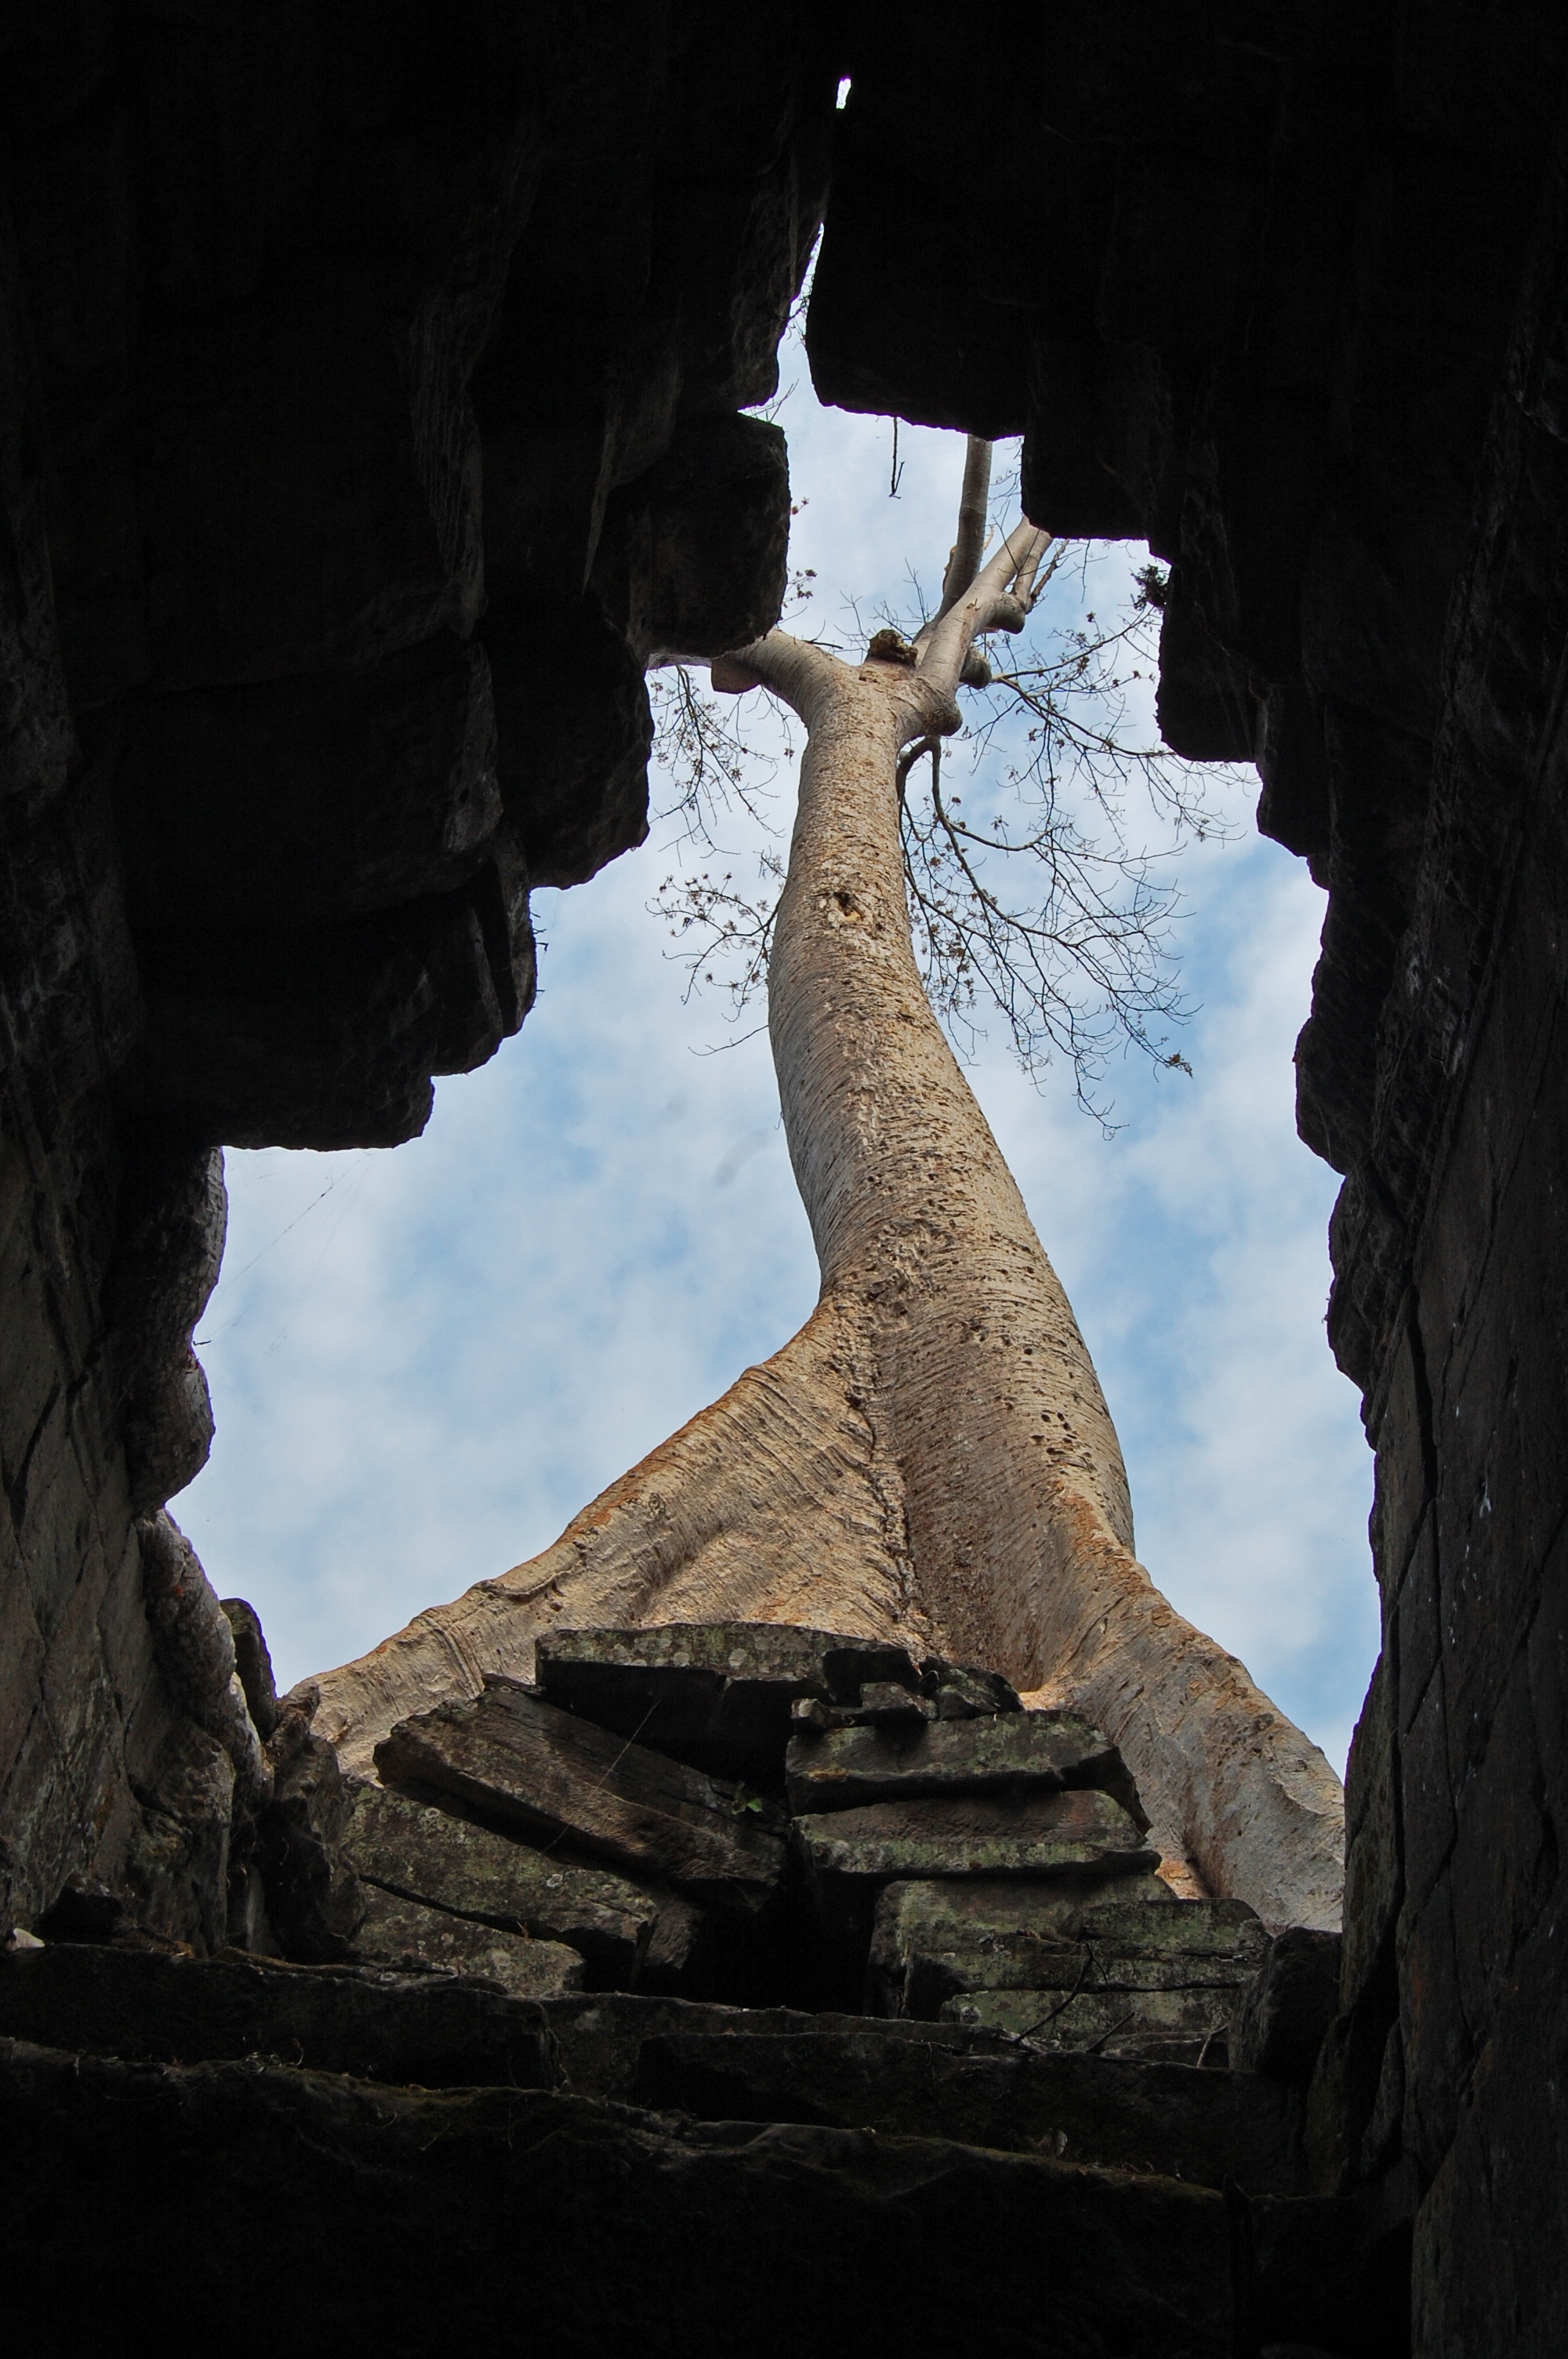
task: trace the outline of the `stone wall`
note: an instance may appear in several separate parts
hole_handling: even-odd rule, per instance
[[[1181,751],[1259,761],[1261,828],[1308,859],[1329,897],[1312,1014],[1296,1051],[1302,1136],[1346,1175],[1333,1224],[1332,1346],[1362,1390],[1379,1470],[1372,1532],[1385,1645],[1352,1752],[1342,2012],[1322,2056],[1311,2109],[1319,2182],[1362,2194],[1391,2299],[1413,2257],[1415,2346],[1424,2354],[1555,2350],[1568,2329],[1568,2277],[1553,2223],[1568,2154],[1562,2072],[1568,2009],[1557,1931],[1568,1925],[1557,1831],[1567,1776],[1563,1452],[1568,1234],[1564,1228],[1563,658],[1568,618],[1563,91],[1568,21],[1549,6],[1433,4],[1425,6],[1122,7],[1038,21],[1033,40],[955,60],[937,21],[857,52],[807,338],[820,390],[838,402],[984,430],[1024,429],[1028,512],[1065,534],[1141,535],[1172,564],[1162,632],[1161,723]],[[955,198],[928,165],[957,122],[975,158]]]
[[[836,69],[810,9],[730,26],[725,10],[318,2],[201,8],[69,0],[8,11],[0,36],[0,473],[6,532],[0,578],[0,1919],[32,1923],[74,1871],[130,1886],[165,1931],[221,1939],[227,1756],[153,1645],[135,1526],[192,1479],[211,1443],[211,1412],[189,1343],[222,1249],[222,1145],[392,1146],[422,1128],[438,1073],[471,1070],[521,1025],[535,990],[529,885],[579,883],[646,832],[644,658],[658,646],[719,649],[767,625],[782,596],[789,497],[782,435],[757,417],[820,217]]]

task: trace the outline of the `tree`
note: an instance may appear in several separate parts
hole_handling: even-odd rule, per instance
[[[1115,1431],[1073,1314],[925,993],[914,948],[904,795],[911,765],[958,729],[957,689],[987,676],[982,640],[1021,629],[1045,578],[1049,536],[1022,522],[984,557],[989,453],[973,443],[939,608],[909,640],[879,633],[858,665],[779,629],[711,665],[720,693],[766,686],[806,729],[795,829],[767,953],[768,1019],[790,1154],[820,1259],[821,1297],[801,1332],[587,1507],[543,1556],[423,1614],[374,1653],[323,1680],[322,1728],[358,1763],[395,1719],[447,1694],[475,1692],[481,1668],[527,1673],[536,1634],[552,1624],[762,1619],[884,1635],[1004,1671],[1021,1687],[1079,1703],[1124,1749],[1166,1855],[1188,1857],[1209,1889],[1249,1899],[1270,1923],[1337,1923],[1342,1826],[1339,1786],[1320,1753],[1258,1690],[1241,1665],[1174,1613],[1135,1559],[1129,1494]]]

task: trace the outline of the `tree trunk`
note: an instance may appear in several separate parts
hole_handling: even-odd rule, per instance
[[[359,1767],[395,1717],[478,1688],[481,1669],[528,1673],[537,1632],[553,1625],[757,1618],[881,1635],[1003,1671],[1020,1687],[1078,1704],[1123,1747],[1167,1857],[1189,1862],[1208,1891],[1247,1898],[1270,1924],[1338,1924],[1343,1798],[1325,1759],[1258,1690],[1240,1664],[1173,1613],[1132,1555],[1132,1519],[1119,1445],[1087,1351],[1007,1167],[925,996],[913,954],[902,864],[897,763],[903,746],[956,723],[951,690],[986,609],[983,600],[919,660],[842,666],[775,633],[730,668],[730,686],[762,679],[795,704],[808,727],[799,805],[769,973],[770,1027],[787,1138],[822,1267],[821,1299],[801,1333],[585,1509],[545,1555],[423,1615],[369,1656],[325,1677],[319,1726]]]

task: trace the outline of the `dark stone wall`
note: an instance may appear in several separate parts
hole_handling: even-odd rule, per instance
[[[34,0],[0,23],[0,1922],[31,1924],[75,1872],[134,1890],[145,1921],[199,1941],[220,1939],[236,1765],[153,1642],[135,1526],[193,1477],[211,1442],[211,1413],[189,1343],[222,1250],[222,1145],[395,1145],[423,1127],[436,1075],[478,1066],[522,1023],[535,991],[529,886],[579,883],[646,833],[647,655],[722,648],[768,625],[783,595],[789,494],[782,434],[742,410],[773,391],[776,345],[820,220],[837,65],[812,8],[734,22],[713,0],[643,10],[484,0],[240,0],[229,6]]]
[[[1311,1016],[1296,1051],[1302,1136],[1346,1176],[1333,1223],[1332,1345],[1362,1392],[1379,1472],[1372,1535],[1385,1645],[1352,1752],[1344,1980],[1310,2102],[1315,2170],[1325,2190],[1358,2191],[1395,2348],[1408,2285],[1422,2354],[1555,2351],[1568,2333],[1568,2269],[1556,2223],[1568,2162],[1568,1898],[1558,1834],[1568,1793],[1567,1244],[1563,652],[1568,641],[1568,149],[1563,105],[1568,17],[1549,5],[1396,5],[1141,6],[1046,14],[1002,49],[955,58],[937,17],[858,48],[807,335],[819,389],[832,400],[981,430],[1024,429],[1028,511],[1062,533],[1145,537],[1172,567],[1162,632],[1160,718],[1170,743],[1194,756],[1258,760],[1261,828],[1305,857],[1330,894]],[[929,168],[944,152],[973,159],[957,182]]]

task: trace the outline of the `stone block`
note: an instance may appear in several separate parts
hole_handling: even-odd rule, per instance
[[[343,1841],[343,1854],[361,1878],[393,1894],[547,1944],[565,1943],[581,1954],[598,1987],[630,1986],[663,1911],[658,1898],[607,1870],[570,1864],[496,1831],[384,1788],[360,1787]]]
[[[517,832],[535,884],[563,887],[580,883],[647,836],[647,759],[654,732],[642,662],[594,597],[537,604],[498,597],[489,605],[479,633],[490,665],[496,726],[497,772],[506,813]]]
[[[947,1999],[940,2017],[968,2028],[1000,2032],[1042,2047],[1121,2057],[1149,2055],[1179,2063],[1224,2062],[1230,1991],[1201,1986],[1194,1990],[1115,1991],[985,1990]]]
[[[513,1997],[535,1999],[567,1995],[582,1987],[585,1965],[577,1950],[558,1942],[527,1938],[431,1908],[371,1886],[363,1886],[364,1914],[352,1943],[352,1959],[408,1973],[447,1971],[496,1982]]]
[[[1167,1910],[1136,1900],[1085,1905],[1053,1929],[983,1929],[971,1921],[965,1939],[906,1937],[901,1950],[903,1971],[901,2013],[918,2017],[936,2017],[949,2000],[971,1992],[1008,1989],[1079,1993],[1108,1991],[1225,1993],[1233,2001],[1256,1969],[1268,1938],[1248,1905],[1234,1901],[1184,1901]]]
[[[513,1824],[535,1840],[563,1841],[622,1868],[673,1882],[697,1897],[742,1910],[757,1909],[776,1887],[784,1869],[785,1849],[777,1823],[747,1809],[735,1788],[552,1705],[518,1683],[491,1674],[476,1701],[444,1705],[399,1723],[375,1750],[376,1766],[384,1781],[447,1791],[491,1818]]]
[[[848,1932],[869,1931],[877,1893],[889,1882],[915,1878],[1013,1878],[1047,1881],[1091,1873],[1105,1877],[1145,1874],[1158,1865],[1159,1854],[1145,1847],[1139,1829],[1124,1810],[1102,1793],[1086,1790],[1031,1796],[1016,1802],[1003,1797],[884,1803],[796,1818],[791,1831],[824,1917]]]
[[[1079,1717],[1065,1712],[1022,1712],[942,1721],[902,1735],[872,1726],[851,1727],[819,1735],[796,1735],[787,1756],[788,1795],[793,1810],[806,1813],[953,1796],[1044,1794],[1071,1788],[1097,1788],[1108,1793],[1141,1828],[1148,1823],[1119,1752]]]
[[[977,1953],[989,1942],[1072,1943],[1083,1920],[1107,1908],[1153,1908],[1166,1917],[1179,1905],[1165,1880],[1150,1872],[1127,1875],[1114,1884],[1115,1902],[1108,1900],[1105,1881],[1089,1874],[1050,1882],[980,1877],[968,1879],[893,1881],[883,1888],[877,1902],[870,1959],[872,1980],[889,2014],[900,2013],[909,1959],[915,1954]],[[1158,1930],[1150,1937],[1158,1945],[1165,1937]]]
[[[1148,2170],[1217,2189],[1231,2177],[1257,2194],[1294,2195],[1303,2191],[1297,2100],[1281,2086],[1240,2076],[1074,2053],[1068,2049],[986,2053],[989,2043],[946,2024],[922,2027],[925,2037],[892,2038],[892,2027],[826,2017],[788,2031],[754,2032],[744,2015],[719,2028],[673,2027],[642,2041],[629,2093],[635,2102],[709,2120],[806,2122],[903,2136],[940,2134],[991,2149],[1042,2152],[1069,2162]]]
[[[781,1624],[672,1624],[641,1630],[588,1628],[550,1632],[537,1642],[535,1675],[546,1700],[714,1775],[739,1777],[772,1792],[781,1788],[793,1703],[797,1698],[853,1707],[866,1681],[888,1680],[913,1693],[920,1689],[921,1678],[910,1655],[896,1646]]]
[[[308,267],[246,303],[168,333],[145,353],[137,397],[146,420],[137,492],[146,538],[153,682],[167,689],[270,679],[298,672],[362,666],[448,628],[466,636],[481,605],[478,434],[453,364],[456,322],[446,307],[422,302],[377,264]]]
[[[265,1886],[269,1918],[287,1956],[306,1962],[323,1962],[344,1956],[358,1927],[364,1901],[357,1879],[340,1849],[351,1800],[333,1748],[323,1739],[297,1727],[284,1714],[269,1748],[277,1762],[273,1799],[258,1828],[256,1854]],[[287,1758],[278,1759],[285,1745],[293,1745]]]
[[[687,419],[677,426],[666,455],[614,496],[607,511],[594,580],[634,646],[645,653],[670,651],[696,656],[719,654],[759,637],[777,621],[784,594],[789,516],[788,466],[783,429],[760,419],[731,415]]]
[[[1047,2318],[1053,2359],[1154,2352],[1227,2359],[1234,2347],[1226,2202],[1214,2190],[1162,2177],[1083,2169],[1052,2157],[796,2124],[696,2123],[524,2087],[392,2088],[254,2059],[179,2066],[68,2055],[12,2040],[0,2049],[0,2089],[8,2131],[0,2157],[0,2259],[17,2315],[45,2316],[62,2348],[112,2347],[129,2318],[147,2346],[178,2348],[191,2311],[222,2315],[265,2189],[267,2219],[287,2256],[287,2295],[317,2341],[334,2349],[396,2352],[494,2341],[499,2319],[525,2316],[529,2340],[568,2359],[614,2348],[669,2359],[732,2344],[740,2320],[754,2359],[784,2359],[804,2348],[955,2350],[976,2332],[977,2283],[983,2284],[983,2334],[999,2351],[1027,2353]],[[166,2227],[170,2170],[178,2158],[183,2206],[179,2267],[170,2267]],[[264,2336],[245,2331],[236,2347],[258,2351]]]
[[[255,1609],[243,1600],[221,1600],[221,1606],[232,1632],[236,1667],[250,1715],[257,1733],[264,1741],[272,1735],[278,1723],[279,1708],[269,1649]]]
[[[229,1956],[208,1960],[147,1951],[70,1944],[51,1944],[0,1959],[0,2035],[73,2052],[150,2061],[284,2057],[303,2069],[437,2087],[496,2082],[523,2088],[548,2087],[554,2079],[551,2048],[536,2008],[442,1974],[401,1975],[342,1966],[325,1971]]]
[[[1390,1956],[1393,1934],[1403,1889],[1400,1853],[1399,1771],[1393,1728],[1395,1695],[1388,1657],[1379,1655],[1353,1740],[1347,1773],[1346,1880],[1340,2006],[1352,2008]]]
[[[1229,2058],[1232,2067],[1306,2087],[1320,2047],[1339,2004],[1341,1936],[1293,1927],[1275,1937],[1256,1976],[1249,1983],[1232,2021]]]

